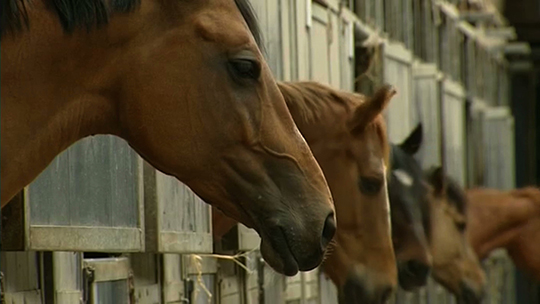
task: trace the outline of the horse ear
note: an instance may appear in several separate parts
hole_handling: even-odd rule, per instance
[[[445,192],[445,183],[444,179],[443,168],[439,166],[432,170],[431,174],[429,176],[429,181],[432,186],[433,186],[434,190],[436,196],[440,196],[444,194]]]
[[[355,134],[359,134],[364,131],[365,127],[370,123],[385,109],[392,98],[397,92],[393,86],[389,85],[385,85],[376,91],[374,95],[358,106],[356,108],[351,120],[348,122],[351,133]]]
[[[423,137],[423,130],[422,123],[418,123],[416,127],[406,139],[400,144],[400,148],[401,148],[407,153],[411,155],[413,155],[417,153],[422,143]]]

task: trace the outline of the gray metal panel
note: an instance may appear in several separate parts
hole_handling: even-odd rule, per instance
[[[140,168],[141,160],[125,141],[113,136],[96,136],[81,140],[59,155],[35,181],[28,186],[26,198],[28,236],[28,250],[82,250],[105,251],[135,251],[142,250],[142,193]],[[119,239],[104,239],[95,234],[99,232],[109,232],[110,237],[115,236]],[[87,227],[95,227],[100,229],[92,230]],[[50,237],[52,232],[55,232],[55,237]]]

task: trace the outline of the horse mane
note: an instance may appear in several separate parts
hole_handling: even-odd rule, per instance
[[[511,195],[518,198],[522,198],[529,199],[535,203],[540,207],[540,189],[536,187],[530,186],[521,188],[517,189],[514,189],[510,191],[510,195]]]
[[[344,109],[346,113],[350,113],[355,110],[357,106],[365,104],[366,98],[364,95],[335,89],[327,85],[312,81],[284,82],[277,83],[282,94],[291,113],[297,113],[302,122],[308,124],[325,121],[329,122],[328,128],[332,128],[336,119],[324,119],[330,116],[338,117],[340,111],[336,109],[335,105],[338,105],[340,109]],[[388,167],[390,146],[386,133],[386,125],[383,116],[380,114],[366,126],[366,130],[374,130],[382,146],[385,157],[385,163]],[[366,107],[366,111],[380,111],[380,109],[375,109]],[[343,127],[347,123],[343,120]]]
[[[86,28],[88,31],[95,27],[99,27],[108,24],[111,13],[128,13],[139,7],[141,0],[44,0],[49,8],[57,17],[65,32],[69,34],[75,29],[81,27]],[[8,32],[14,33],[20,31],[28,27],[30,22],[27,12],[27,6],[32,4],[29,0],[0,0],[0,39]],[[262,37],[256,16],[252,7],[248,0],[234,0],[258,45],[262,46]]]

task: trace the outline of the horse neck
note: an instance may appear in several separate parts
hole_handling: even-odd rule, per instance
[[[94,56],[84,57],[94,51],[88,47],[91,43],[83,43],[80,37],[62,35],[57,20],[42,20],[47,17],[40,16],[32,16],[32,31],[19,32],[16,37],[6,36],[2,38],[1,93],[2,104],[1,119],[1,136],[2,148],[1,167],[1,203],[3,207],[19,191],[41,173],[56,156],[76,141],[88,135],[99,134],[115,134],[116,111],[102,87],[98,86],[106,80],[95,73],[100,65]],[[87,86],[91,80],[93,86]]]
[[[468,230],[468,238],[480,259],[486,258],[491,251],[500,248],[507,248],[516,238],[531,219],[540,217],[540,205],[536,202],[528,198],[516,196],[509,192],[503,192],[498,190],[488,189],[473,189],[467,191],[468,201],[468,217],[469,221]]]

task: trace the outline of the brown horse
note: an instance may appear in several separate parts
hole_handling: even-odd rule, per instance
[[[453,179],[444,176],[440,167],[427,172],[428,179],[434,189],[434,196],[430,206],[430,213],[431,231],[430,246],[433,259],[433,268],[432,275],[436,281],[445,287],[455,295],[461,303],[472,304],[481,302],[484,292],[486,278],[480,263],[474,251],[467,238],[467,200],[464,190]]]
[[[422,143],[423,133],[422,124],[419,124],[401,144],[391,144],[391,170],[388,187],[391,209],[392,231],[393,244],[398,266],[398,277],[400,286],[405,290],[410,291],[425,285],[430,273],[432,262],[432,258],[429,246],[429,233],[431,229],[428,218],[429,202],[431,198],[431,188],[426,180],[420,164],[414,157]]]
[[[386,169],[389,153],[384,121],[380,113],[386,106],[394,92],[387,87],[378,90],[372,98],[336,90],[320,84],[308,82],[278,83],[294,119],[310,146],[325,175],[334,198],[338,223],[335,249],[323,264],[325,272],[339,288],[340,303],[384,303],[396,286],[396,268],[390,234],[389,211],[386,181]],[[213,212],[213,226],[214,236],[218,238],[223,235],[234,225],[234,221],[217,212]]]
[[[540,189],[533,187],[527,187],[509,191],[482,188],[470,189],[466,191],[469,207],[467,212],[469,221],[468,227],[468,238],[478,256],[482,260],[486,258],[491,251],[500,248],[505,248],[515,265],[540,283]]]
[[[247,0],[114,0],[46,1],[11,0],[1,2],[1,146],[1,206],[7,204],[10,199],[39,175],[57,155],[82,138],[97,134],[111,134],[123,138],[145,159],[159,170],[184,182],[204,200],[257,231],[262,237],[262,254],[273,268],[288,275],[315,268],[321,263],[327,246],[333,237],[336,225],[331,195],[321,170],[293,121],[278,88],[250,30],[256,29],[256,21]]]

